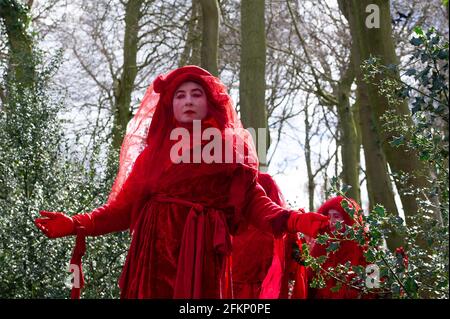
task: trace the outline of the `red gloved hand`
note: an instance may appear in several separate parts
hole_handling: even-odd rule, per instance
[[[308,236],[315,238],[320,231],[327,228],[329,224],[329,217],[316,213],[311,212],[309,213],[298,213],[292,212],[289,217],[287,223],[287,231],[291,233],[300,232]]]
[[[56,212],[40,211],[40,214],[45,218],[36,218],[34,222],[38,229],[39,229],[49,238],[55,238],[62,237],[75,234],[75,224],[73,219],[65,214],[60,212]]]

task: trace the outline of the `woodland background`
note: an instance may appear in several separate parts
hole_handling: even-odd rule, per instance
[[[147,87],[157,75],[187,64],[200,65],[221,78],[229,88],[244,125],[255,128],[267,127],[270,133],[266,170],[276,177],[293,207],[313,211],[331,194],[342,191],[359,202],[364,201],[366,214],[373,217],[374,231],[379,227],[384,257],[389,258],[387,271],[396,268],[395,249],[402,245],[409,256],[409,269],[400,269],[388,289],[392,298],[448,298],[448,33],[449,12],[447,0],[286,0],[222,0],[163,1],[123,0],[47,0],[38,1],[0,0],[0,203],[0,298],[67,298],[68,261],[75,238],[48,240],[32,225],[40,210],[62,211],[72,214],[89,211],[105,203],[116,172],[118,154],[125,129]],[[84,265],[87,284],[83,296],[87,298],[118,298],[117,282],[129,243],[128,232],[89,239]],[[379,10],[379,27],[369,28],[366,23],[371,12],[365,9],[374,3]]]

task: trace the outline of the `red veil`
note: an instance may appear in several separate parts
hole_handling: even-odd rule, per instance
[[[241,166],[250,174],[246,177],[255,180],[257,175],[258,159],[251,135],[246,131],[238,117],[226,88],[219,79],[213,76],[207,71],[197,66],[189,65],[174,70],[166,74],[158,76],[147,90],[140,106],[133,119],[129,122],[120,153],[120,164],[117,176],[108,199],[108,204],[120,207],[128,203],[133,202],[130,230],[133,230],[137,214],[144,204],[147,195],[153,191],[155,186],[160,182],[158,177],[173,164],[170,159],[170,150],[175,142],[170,140],[170,132],[177,127],[184,127],[192,133],[192,127],[176,122],[173,115],[172,100],[174,92],[183,82],[192,81],[202,85],[205,91],[209,105],[209,112],[206,119],[202,120],[202,129],[209,127],[214,127],[221,130],[223,140],[226,134],[233,136],[233,144],[231,148],[224,151],[232,151],[235,159],[243,159],[239,163],[233,162],[232,167]],[[175,177],[178,181],[187,180],[196,174],[187,167],[181,174]],[[216,170],[218,165],[205,165],[206,170]],[[227,142],[223,141],[224,147]],[[190,147],[195,148],[197,144]]]

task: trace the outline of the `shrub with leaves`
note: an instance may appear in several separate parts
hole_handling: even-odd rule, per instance
[[[71,214],[89,211],[103,204],[111,184],[111,180],[107,180],[98,172],[102,160],[94,154],[89,168],[71,154],[68,140],[64,134],[58,115],[65,108],[59,92],[54,92],[50,81],[59,64],[58,56],[44,65],[41,54],[33,52],[36,63],[36,72],[33,85],[24,88],[11,76],[4,76],[3,86],[7,89],[6,98],[0,113],[0,298],[69,298],[70,290],[66,285],[70,274],[68,270],[70,256],[74,243],[74,238],[70,237],[51,240],[38,231],[33,222],[40,210],[60,211]],[[84,269],[87,282],[83,297],[94,298],[107,297],[111,298],[119,296],[117,282],[129,242],[128,234],[123,233],[89,239]]]
[[[410,190],[416,195],[419,202],[419,214],[413,217],[407,226],[400,217],[388,214],[382,206],[376,205],[370,213],[352,227],[336,230],[342,234],[338,239],[337,234],[319,236],[318,242],[328,244],[327,252],[338,250],[340,240],[354,240],[364,247],[366,260],[374,266],[366,269],[341,265],[335,269],[323,269],[322,265],[327,257],[314,258],[310,256],[306,244],[303,250],[302,259],[317,273],[311,284],[312,287],[323,287],[326,278],[332,277],[336,279],[338,290],[342,284],[347,284],[359,290],[362,296],[371,293],[375,293],[382,298],[449,298],[449,244],[448,221],[449,204],[448,199],[449,182],[448,175],[448,122],[449,118],[448,93],[448,43],[433,28],[425,32],[420,28],[416,28],[415,33],[410,42],[416,49],[410,59],[409,67],[399,78],[395,75],[400,67],[396,65],[381,66],[379,59],[373,57],[364,63],[366,80],[378,86],[379,92],[386,96],[393,109],[400,101],[406,99],[409,103],[414,125],[407,126],[401,116],[389,112],[384,115],[384,129],[394,133],[394,138],[390,143],[394,146],[404,145],[417,153],[420,159],[429,165],[431,172],[429,188]],[[389,229],[395,229],[405,240],[405,245],[392,252],[387,249],[384,243],[385,238],[389,236]],[[333,187],[335,193],[345,196],[347,186],[339,187],[338,180],[334,178]],[[343,207],[352,217],[354,213],[344,202]],[[348,276],[349,271],[358,274],[349,281]],[[374,282],[380,285],[375,289],[371,288]],[[398,180],[406,176],[392,176]]]

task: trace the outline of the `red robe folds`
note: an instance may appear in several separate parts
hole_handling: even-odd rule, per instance
[[[181,164],[172,166],[164,175],[154,193],[150,194],[148,200],[134,221],[129,207],[116,207],[112,205],[106,205],[89,214],[74,216],[85,226],[88,218],[91,225],[88,230],[88,235],[100,235],[110,232],[128,229],[132,224],[136,225],[132,232],[132,241],[120,280],[121,298],[231,298],[231,279],[228,258],[231,252],[230,236],[237,228],[240,223],[245,221],[266,232],[278,234],[286,229],[278,228],[273,221],[286,219],[288,212],[271,201],[266,195],[263,189],[243,167],[236,168],[232,165],[220,164]],[[186,181],[179,173],[186,169],[185,165],[189,165],[190,175]],[[211,165],[216,166],[213,170]]]
[[[253,226],[244,224],[242,228],[238,230],[239,234],[233,237],[232,267],[233,293],[232,297],[239,299],[255,299],[259,298],[261,290],[261,285],[272,263],[274,251],[274,238],[271,232],[264,232]],[[278,186],[269,174],[260,172],[258,175],[258,182],[263,188],[269,198],[282,207],[286,206],[284,199]]]

